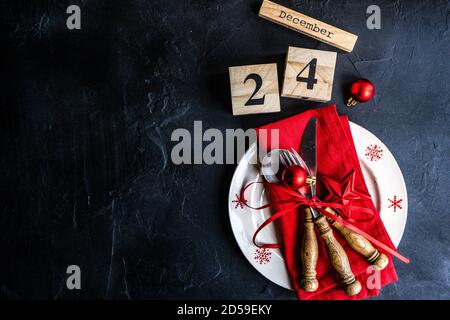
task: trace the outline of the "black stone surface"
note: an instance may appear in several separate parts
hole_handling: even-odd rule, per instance
[[[170,159],[172,131],[176,128],[193,129],[193,120],[202,120],[204,129],[248,128],[257,126],[322,105],[282,98],[282,113],[237,117],[232,117],[227,67],[233,65],[277,62],[281,76],[287,45],[330,50],[336,49],[259,18],[257,12],[261,1],[183,0],[87,1],[19,1],[0,1],[2,45],[0,112],[1,129],[0,186],[0,297],[7,298],[73,299],[82,298],[143,299],[148,298],[193,298],[294,299],[293,293],[279,287],[256,272],[241,253],[232,235],[227,209],[228,189],[235,165],[173,165]],[[408,222],[399,250],[411,258],[411,265],[396,262],[400,281],[383,289],[380,299],[450,299],[450,248],[448,197],[450,186],[450,63],[450,5],[448,1],[284,1],[280,3],[359,35],[355,50],[348,54],[339,50],[332,102],[338,104],[338,111],[376,134],[393,152],[404,174],[409,194]],[[375,83],[378,93],[373,101],[353,109],[344,106],[344,87],[358,77],[367,77]],[[80,265],[82,272],[82,290],[69,291],[66,287],[66,267],[72,264]],[[81,6],[82,30],[69,31],[66,27],[66,9],[71,3]],[[367,30],[366,9],[371,3],[381,7],[382,30]]]

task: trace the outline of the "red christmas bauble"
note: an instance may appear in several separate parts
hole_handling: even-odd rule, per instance
[[[301,166],[297,165],[291,165],[289,166],[283,170],[282,176],[282,180],[285,185],[289,187],[294,189],[298,189],[304,186],[308,177],[308,176],[307,172]]]
[[[347,102],[347,105],[351,106],[356,105],[357,102],[366,102],[372,99],[375,93],[375,88],[374,84],[370,81],[366,79],[359,79],[352,83],[351,87],[350,88],[350,97]]]

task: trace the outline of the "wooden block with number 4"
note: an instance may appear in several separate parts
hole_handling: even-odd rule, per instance
[[[282,91],[282,96],[286,97],[325,102],[331,100],[337,53],[335,52],[317,50],[293,47],[289,47],[286,61],[286,65]]]
[[[280,105],[278,81],[277,69],[277,65],[275,64],[266,64],[239,66],[229,67],[229,71],[231,92],[233,115],[239,115],[263,113],[276,112],[280,112]]]

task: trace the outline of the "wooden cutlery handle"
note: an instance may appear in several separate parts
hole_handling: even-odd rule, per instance
[[[344,250],[340,244],[335,238],[328,222],[325,216],[320,216],[315,222],[317,226],[321,236],[324,240],[326,247],[329,259],[331,264],[338,274],[341,279],[344,286],[344,290],[347,295],[351,296],[355,295],[359,293],[361,289],[361,285],[352,272],[348,258]]]
[[[330,219],[331,224],[335,227],[346,240],[351,247],[356,251],[365,257],[368,262],[373,264],[378,270],[382,270],[389,264],[389,260],[385,254],[381,253],[377,249],[373,247],[371,243],[364,237],[355,232],[352,231],[336,221]],[[337,216],[337,214],[334,210],[330,208],[326,208],[325,210]]]
[[[318,286],[318,281],[316,278],[317,273],[316,269],[318,258],[318,243],[315,231],[313,219],[310,208],[305,208],[304,232],[302,246],[302,254],[303,276],[301,283],[303,289],[308,292],[313,292],[317,290]]]

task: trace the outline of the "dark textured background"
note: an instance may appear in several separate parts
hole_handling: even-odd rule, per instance
[[[232,235],[227,213],[227,191],[235,166],[173,165],[170,160],[171,132],[180,126],[192,130],[194,120],[202,120],[204,128],[250,128],[321,105],[282,98],[282,113],[235,117],[231,113],[227,67],[231,65],[277,62],[281,76],[287,45],[330,50],[336,49],[259,18],[257,12],[261,1],[184,0],[84,1],[37,1],[1,1],[1,106],[0,296],[6,298],[218,298],[293,299],[294,295],[267,280],[252,268],[241,253]],[[383,289],[381,299],[450,298],[450,262],[448,193],[450,189],[450,96],[449,92],[450,6],[449,1],[360,1],[279,1],[283,4],[357,34],[361,37],[352,53],[339,52],[332,101],[338,105],[338,111],[376,134],[391,149],[403,171],[409,194],[408,222],[399,250],[412,259],[410,266],[396,261],[400,281]],[[350,109],[343,105],[344,87],[360,76],[372,79],[379,91],[372,102]],[[82,268],[82,291],[66,290],[66,267],[76,263]],[[66,7],[78,3],[82,11],[82,31],[69,31],[66,27]],[[382,30],[366,29],[366,7],[371,4],[380,5],[382,15]]]

